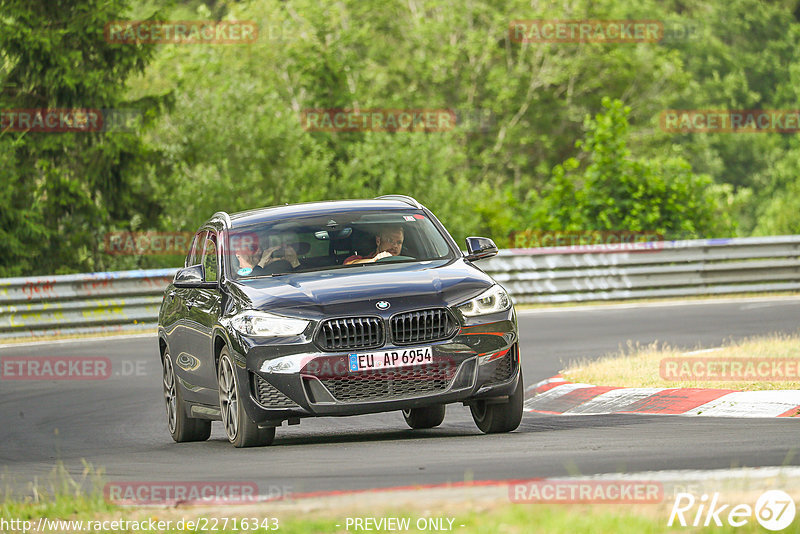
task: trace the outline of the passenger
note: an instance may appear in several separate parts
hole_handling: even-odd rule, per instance
[[[301,266],[295,249],[292,246],[288,245],[280,245],[272,247],[264,251],[257,265],[259,267],[263,269],[272,264],[279,261],[285,261],[288,263],[291,270],[296,270]]]
[[[370,263],[386,257],[397,256],[401,254],[404,240],[404,232],[402,226],[391,226],[381,230],[376,237],[376,251],[367,256],[353,255],[344,260],[344,265],[363,263]]]
[[[268,248],[262,252],[259,245],[255,251],[251,250],[236,251],[235,254],[239,264],[239,268],[237,272],[238,276],[260,276],[266,274],[273,274],[279,272],[287,272],[296,270],[301,266],[296,251],[292,246],[286,245],[278,245]]]
[[[253,271],[260,260],[262,254],[260,246],[257,244],[253,244],[234,249],[234,254],[238,262],[237,274],[240,276],[249,276],[253,275]]]

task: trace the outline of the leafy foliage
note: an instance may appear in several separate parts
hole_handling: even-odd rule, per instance
[[[0,0],[0,109],[84,107],[141,111],[141,120],[133,131],[84,133],[0,132],[0,179],[0,236],[7,248],[0,261],[0,276],[171,265],[177,258],[110,256],[103,250],[102,235],[117,230],[191,231],[216,210],[236,211],[275,204],[398,193],[411,194],[433,209],[457,238],[486,234],[505,247],[510,233],[524,229],[645,230],[678,237],[797,232],[800,228],[798,136],[775,134],[672,134],[659,129],[659,116],[664,109],[797,109],[800,70],[794,60],[800,34],[794,0],[767,3],[756,0],[571,0],[557,4],[519,0],[411,0],[380,2],[357,0],[171,0],[165,8],[150,0],[39,0]],[[102,33],[109,20],[148,19],[256,20],[260,38],[253,44],[180,45],[111,44]],[[669,33],[661,43],[514,43],[508,37],[509,22],[516,19],[642,19],[663,21]],[[314,132],[301,124],[302,110],[322,108],[371,109],[452,109],[460,117],[455,129],[443,132]]]
[[[140,171],[148,157],[148,149],[135,132],[21,132],[5,131],[0,134],[0,149],[4,163],[2,173],[9,186],[3,193],[2,231],[10,248],[0,258],[0,276],[96,269],[103,268],[102,257],[96,254],[104,230],[139,213],[144,218],[151,218],[160,209],[158,201],[140,180]],[[153,50],[138,46],[110,45],[103,36],[104,24],[121,16],[126,4],[123,0],[62,0],[57,9],[48,0],[1,0],[0,49],[2,53],[2,86],[0,90],[0,108],[5,111],[39,109],[76,109],[117,110],[138,105],[125,100],[125,80],[130,75],[143,70]]]
[[[602,102],[606,111],[586,120],[586,138],[578,143],[585,163],[582,167],[577,158],[571,158],[554,168],[547,192],[536,206],[532,219],[536,227],[555,230],[580,230],[591,229],[621,231],[651,231],[666,236],[692,237],[716,234],[727,229],[721,210],[724,201],[713,187],[710,176],[693,174],[687,161],[679,156],[651,159],[633,159],[626,143],[629,133],[628,116],[631,110],[620,101],[606,98]]]

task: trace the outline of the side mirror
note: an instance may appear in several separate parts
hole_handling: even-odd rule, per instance
[[[198,264],[183,268],[178,270],[174,278],[173,285],[179,288],[217,288],[217,282],[208,282],[204,281],[204,268],[202,264]]]
[[[466,237],[467,250],[466,259],[472,261],[488,258],[498,254],[498,249],[495,243],[491,239],[483,237]]]

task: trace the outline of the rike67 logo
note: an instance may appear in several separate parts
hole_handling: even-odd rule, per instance
[[[791,524],[795,517],[796,511],[794,500],[786,493],[779,490],[770,490],[763,493],[757,500],[754,507],[742,503],[734,505],[727,503],[723,504],[720,499],[720,494],[716,491],[709,500],[709,495],[703,494],[698,500],[692,493],[677,493],[667,526],[723,526],[725,522],[732,527],[739,527],[745,525],[754,518],[763,528],[773,531],[783,530]]]

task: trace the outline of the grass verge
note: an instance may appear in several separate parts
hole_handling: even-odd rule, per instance
[[[102,497],[102,473],[96,474],[88,464],[84,464],[83,474],[75,479],[59,464],[47,490],[33,484],[32,493],[24,497],[6,495],[0,506],[0,521],[31,521],[28,531],[49,532],[259,532],[308,533],[389,532],[397,529],[354,527],[354,520],[394,518],[407,521],[403,532],[518,533],[645,533],[674,532],[677,527],[667,526],[676,490],[665,483],[663,501],[651,504],[546,504],[536,503],[514,504],[509,502],[509,486],[463,486],[451,488],[365,492],[242,505],[164,506],[130,507],[110,504]],[[796,502],[800,493],[800,479],[785,479],[780,475],[751,480],[745,477],[724,482],[710,480],[690,490],[697,494],[721,491],[725,502],[754,503],[765,489],[784,488]],[[690,532],[763,532],[752,515],[747,525],[735,528],[729,526],[689,527]],[[0,526],[2,532],[24,532],[22,528]],[[148,522],[170,524],[162,529],[147,527]],[[137,522],[118,527],[109,526],[111,521]],[[688,481],[680,479],[680,491],[686,491]],[[265,518],[270,528],[254,528],[254,524],[263,524]],[[48,518],[47,526],[39,524],[39,518]],[[694,509],[685,517],[694,518]]]
[[[69,532],[136,532],[140,533],[202,531],[202,527],[187,528],[190,520],[203,525],[222,527],[224,519],[231,525],[237,519],[237,528],[218,528],[215,532],[280,532],[289,534],[310,533],[343,533],[366,530],[355,528],[352,522],[355,518],[379,520],[385,518],[406,519],[408,527],[404,532],[423,532],[440,529],[464,533],[523,533],[538,532],[558,534],[587,533],[654,533],[667,531],[666,520],[668,514],[657,505],[659,513],[628,505],[559,505],[462,502],[460,513],[432,511],[426,502],[416,507],[364,506],[336,516],[331,509],[288,513],[274,511],[269,504],[260,505],[260,509],[245,512],[232,506],[224,512],[209,513],[190,508],[168,509],[119,508],[104,503],[102,497],[90,498],[62,495],[51,501],[37,504],[4,502],[2,508],[2,518],[30,520],[34,531],[40,517],[50,518],[48,531]],[[138,525],[118,523],[129,528],[102,528],[103,521],[136,521]],[[162,530],[146,528],[147,520],[155,522],[170,520],[170,527]],[[252,529],[252,525],[269,518],[267,524],[279,527]],[[387,532],[393,531],[372,526],[369,530]],[[740,529],[736,532],[756,532],[756,529]],[[181,518],[184,522],[181,529],[176,528]],[[247,528],[243,528],[243,519],[247,519]],[[3,532],[23,531],[7,529]]]
[[[800,378],[795,370],[800,369],[800,336],[775,334],[770,336],[754,337],[735,342],[730,342],[715,350],[686,352],[656,343],[646,346],[632,345],[596,360],[579,360],[570,363],[561,373],[568,381],[608,386],[625,387],[702,388],[732,389],[746,391],[800,389]],[[783,377],[773,371],[771,365],[768,372],[762,373],[767,367],[759,367],[760,361],[770,361],[774,359],[788,360],[789,366],[783,361]],[[746,360],[738,373],[724,372],[725,364],[729,365],[738,360]],[[703,367],[694,367],[698,358],[704,361]],[[754,362],[748,368],[747,361]]]

